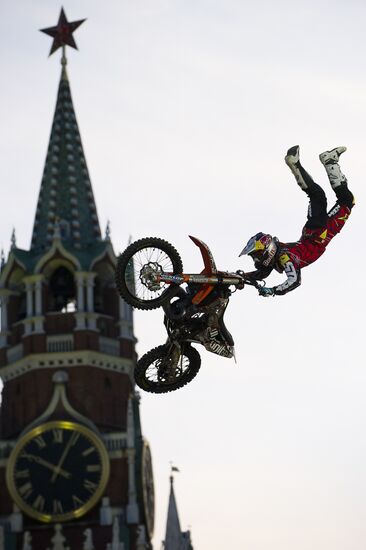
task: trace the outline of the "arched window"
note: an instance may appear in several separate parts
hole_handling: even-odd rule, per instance
[[[68,269],[62,266],[57,268],[51,276],[49,284],[50,294],[50,310],[64,312],[75,311],[76,297],[76,288],[73,274]]]
[[[111,299],[110,292],[110,288],[114,288],[115,284],[114,280],[115,278],[115,269],[109,262],[104,259],[92,266],[92,270],[97,274],[94,280],[94,308],[96,312],[111,315],[110,311],[111,307],[110,305]],[[115,301],[115,295],[112,300]]]
[[[17,319],[18,321],[24,319],[26,316],[26,293],[23,291],[19,297],[18,304]]]
[[[99,277],[100,276],[97,276],[94,281],[94,310],[99,313],[103,313],[103,297],[101,281]]]

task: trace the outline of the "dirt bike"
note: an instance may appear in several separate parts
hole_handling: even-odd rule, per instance
[[[164,322],[168,335],[166,343],[151,350],[141,357],[135,368],[135,380],[137,385],[145,391],[155,393],[163,393],[175,390],[189,383],[198,373],[201,363],[200,353],[190,344],[195,343],[202,344],[208,351],[227,358],[235,358],[233,338],[225,326],[223,318],[232,292],[230,288],[243,289],[246,283],[258,287],[259,283],[246,280],[244,272],[240,271],[233,273],[218,271],[209,247],[200,239],[190,236],[191,240],[199,247],[204,263],[204,270],[199,274],[185,274],[179,253],[171,244],[161,238],[143,238],[129,245],[125,251],[119,256],[116,271],[116,284],[121,297],[129,304],[139,309],[146,310],[162,307],[164,311]]]

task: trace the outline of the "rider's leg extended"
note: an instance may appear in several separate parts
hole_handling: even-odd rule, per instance
[[[308,195],[310,202],[308,210],[307,222],[305,227],[309,229],[317,229],[325,226],[327,222],[327,201],[326,196],[323,190],[312,178],[301,165],[299,158],[299,146],[294,146],[288,150],[285,161],[291,170],[300,188]]]
[[[324,166],[328,176],[331,186],[337,197],[337,203],[350,209],[351,209],[354,204],[354,196],[348,188],[346,176],[342,172],[338,163],[341,154],[346,151],[346,147],[341,146],[320,154],[319,159]]]
[[[347,180],[345,176],[342,172],[338,163],[339,158],[342,153],[346,151],[346,147],[338,147],[330,151],[327,151],[319,155],[320,160],[325,167],[329,180],[338,200],[335,205],[328,214],[327,232],[327,240],[329,240],[335,235],[340,232],[348,218],[354,205],[354,198],[352,192],[348,189]]]

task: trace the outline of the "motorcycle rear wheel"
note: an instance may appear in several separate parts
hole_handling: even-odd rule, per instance
[[[197,350],[187,343],[172,373],[172,362],[169,363],[169,347],[165,345],[158,346],[145,354],[138,362],[135,368],[135,381],[138,386],[145,391],[153,393],[167,393],[178,389],[189,383],[197,374],[200,368],[201,362],[200,355]]]
[[[125,251],[119,256],[116,269],[116,284],[118,291],[123,299],[129,304],[139,309],[146,310],[158,308],[171,299],[177,292],[178,285],[174,284],[161,283],[155,284],[148,279],[149,272],[153,273],[166,272],[173,274],[178,274],[183,272],[183,265],[179,254],[175,248],[168,242],[159,238],[150,237],[141,239],[129,245]]]

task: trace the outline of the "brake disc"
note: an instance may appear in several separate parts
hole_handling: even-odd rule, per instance
[[[140,275],[139,277],[142,284],[151,291],[155,291],[160,290],[161,286],[159,282],[157,282],[158,276],[163,272],[162,268],[159,263],[153,262],[149,262],[142,267],[140,271]]]
[[[164,358],[161,362],[158,369],[158,376],[164,378],[166,382],[173,382],[177,377],[177,368],[179,360],[181,356],[180,352],[176,349],[167,357]]]

